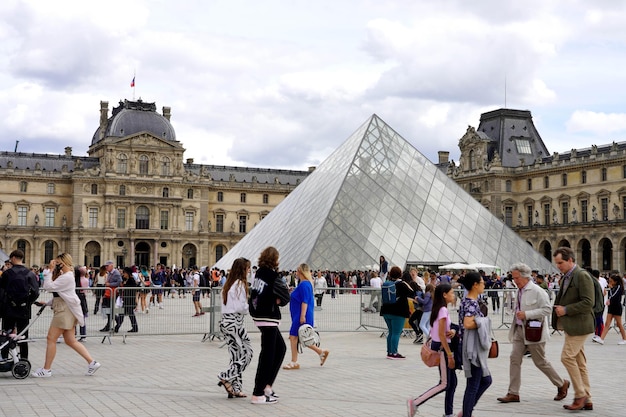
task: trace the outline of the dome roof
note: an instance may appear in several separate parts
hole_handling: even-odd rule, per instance
[[[117,107],[113,109],[112,116],[107,120],[104,135],[101,135],[102,125],[97,129],[92,138],[92,145],[107,137],[124,137],[144,131],[146,131],[155,136],[168,141],[176,141],[176,137],[174,129],[168,119],[162,115],[156,112],[156,107],[155,103],[144,103],[140,99],[135,102],[126,100]]]

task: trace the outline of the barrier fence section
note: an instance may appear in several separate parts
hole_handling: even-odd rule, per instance
[[[92,288],[86,291],[87,309],[85,338],[101,338],[103,342],[118,337],[125,341],[127,337],[159,335],[168,335],[197,334],[202,336],[202,341],[222,337],[219,327],[222,303],[220,287],[204,287],[196,289],[185,287],[150,289],[129,287],[113,290],[110,300],[110,310],[106,308],[106,302],[102,305],[102,299],[97,303],[96,291],[105,290]],[[379,314],[381,302],[380,290],[365,288],[329,288],[323,296],[320,307],[315,306],[315,327],[321,332],[386,331],[385,319]],[[517,289],[486,290],[485,297],[487,299],[493,330],[508,329],[513,321]],[[29,333],[30,339],[45,339],[53,314],[51,308],[46,308],[37,321],[32,323]],[[288,332],[291,323],[289,305],[281,308],[282,317],[280,328],[281,332]],[[457,291],[457,304],[449,307],[453,322],[458,322],[458,308],[463,291]],[[194,290],[200,291],[201,315],[196,315],[192,294]],[[247,330],[252,333],[259,331],[248,314],[245,320]],[[52,299],[53,295],[42,290],[38,301],[46,302]],[[130,317],[133,311],[137,325],[137,332],[129,332],[133,327]],[[127,306],[115,306],[115,300],[120,294]],[[116,316],[119,320],[120,314],[124,314],[124,319],[116,332]],[[38,308],[33,305],[33,318]],[[145,296],[145,309],[141,303]],[[81,337],[77,327],[77,338]],[[132,307],[137,299],[136,309]],[[95,315],[96,303],[98,307]]]

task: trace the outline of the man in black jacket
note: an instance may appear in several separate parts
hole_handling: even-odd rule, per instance
[[[22,264],[24,257],[24,253],[20,250],[15,250],[9,254],[9,259],[13,266],[9,269],[3,272],[0,278],[0,290],[4,293],[2,305],[2,329],[8,332],[12,332],[19,333],[28,326],[31,316],[31,307],[33,302],[38,298],[39,292],[38,280],[33,272]],[[28,359],[28,344],[25,342],[19,344],[20,348],[20,359]],[[8,358],[8,345],[1,352],[3,358]],[[27,340],[28,337],[28,331],[24,335]]]

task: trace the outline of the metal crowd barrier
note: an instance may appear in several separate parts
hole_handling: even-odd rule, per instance
[[[192,299],[192,288],[166,287],[148,290],[141,288],[129,287],[122,290],[135,294],[146,290],[146,303],[149,309],[149,313],[143,312],[140,303],[135,314],[139,331],[135,333],[128,333],[132,326],[127,314],[119,331],[115,332],[115,317],[125,309],[114,305],[118,290],[114,290],[111,299],[111,312],[107,331],[100,331],[107,327],[107,317],[101,306],[97,314],[93,314],[96,297],[94,292],[101,289],[89,288],[86,295],[89,312],[86,318],[86,337],[93,340],[110,341],[119,338],[124,341],[129,337],[193,334],[201,335],[203,340],[222,339],[219,324],[222,304],[220,287],[211,288],[205,287],[199,288],[202,294],[200,298],[203,315],[196,316]],[[368,310],[373,294],[380,294],[380,291],[369,287],[361,288],[341,288],[327,289],[322,299],[321,307],[312,306],[315,310],[315,326],[321,332],[383,331],[387,328],[379,311],[382,297],[374,297],[378,305],[378,310]],[[492,319],[492,327],[496,330],[504,328],[508,329],[513,321],[517,289],[503,289],[499,290],[486,290],[485,296],[489,301],[489,315]],[[53,313],[51,309],[46,309],[29,330],[30,339],[45,339]],[[280,327],[281,332],[287,332],[291,324],[289,305],[281,308],[282,316]],[[457,322],[458,307],[463,292],[459,291],[456,305],[448,306],[452,314],[453,322]],[[153,305],[149,304],[153,294],[152,290],[160,290],[162,294],[162,309],[157,302]],[[259,332],[249,315],[245,319],[246,329],[251,333]],[[39,301],[45,302],[51,299],[52,295],[42,290]],[[493,298],[500,300],[500,308],[493,312]],[[489,297],[491,291],[497,292],[497,297]]]

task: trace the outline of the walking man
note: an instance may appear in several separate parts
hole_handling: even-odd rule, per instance
[[[509,340],[512,345],[510,357],[510,381],[507,395],[496,399],[502,403],[520,402],[521,370],[522,361],[526,350],[530,351],[534,365],[547,376],[550,381],[557,387],[557,393],[553,400],[560,401],[566,397],[570,383],[559,375],[545,356],[545,345],[549,337],[548,324],[547,319],[551,312],[551,305],[547,293],[531,280],[531,268],[523,263],[518,263],[511,266],[512,277],[518,289],[516,303],[514,320],[509,330]],[[533,342],[526,339],[524,328],[525,323],[532,320],[532,324],[543,325],[540,340]]]
[[[552,254],[557,268],[564,274],[559,283],[559,290],[556,297],[552,317],[552,324],[554,328],[565,332],[565,338],[561,356],[561,361],[568,372],[574,391],[575,398],[571,405],[562,406],[569,410],[593,410],[584,346],[588,336],[594,332],[595,320],[593,309],[595,300],[593,278],[575,263],[574,253],[572,249],[567,247],[560,247]]]

